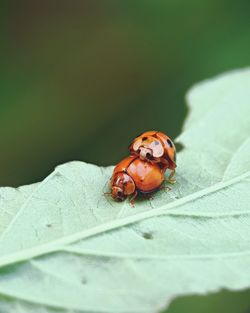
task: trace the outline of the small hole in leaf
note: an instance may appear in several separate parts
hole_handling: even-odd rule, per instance
[[[54,177],[59,178],[61,178],[63,175],[60,173],[58,172],[54,174]]]
[[[183,144],[179,143],[175,143],[176,151],[179,152],[183,150],[185,148]]]
[[[86,285],[87,284],[87,280],[84,278],[81,279],[81,284]]]
[[[153,237],[152,233],[146,232],[144,233],[143,234],[143,238],[147,240],[149,240],[153,239]]]

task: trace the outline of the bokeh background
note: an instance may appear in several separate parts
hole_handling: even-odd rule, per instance
[[[250,0],[244,0],[142,0],[125,1],[113,0],[80,0],[68,1],[0,0],[0,176],[0,185],[16,186],[39,181],[51,172],[57,164],[76,159],[102,165],[114,164],[127,154],[127,146],[134,136],[146,130],[155,129],[162,130],[173,138],[179,134],[186,112],[184,97],[186,90],[194,83],[227,70],[250,65]],[[187,297],[173,303],[168,312],[183,312],[188,310],[199,313],[222,309],[228,312],[250,313],[250,292],[246,291],[242,293],[233,293],[225,292],[207,297]]]

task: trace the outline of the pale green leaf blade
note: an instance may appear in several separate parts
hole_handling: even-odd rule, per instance
[[[22,206],[29,196],[35,189],[38,185],[39,184],[34,184],[32,185],[24,186],[17,188],[8,187],[4,187],[0,188],[0,238],[2,233],[7,228],[9,224],[14,218],[20,208],[20,206]]]
[[[151,201],[139,201],[134,209],[126,202],[118,204],[104,197],[103,193],[107,188],[107,182],[112,172],[112,168],[101,168],[80,162],[72,162],[59,167],[32,191],[26,201],[19,201],[19,207],[16,214],[6,225],[0,237],[0,303],[7,313],[17,309],[21,312],[29,312],[31,307],[33,312],[118,312],[156,312],[175,296],[193,293],[205,293],[223,288],[238,289],[250,287],[250,166],[249,162],[250,148],[249,142],[250,128],[250,70],[243,70],[226,74],[196,86],[189,95],[190,109],[188,123],[178,140],[184,144],[185,148],[178,156],[178,168],[177,183],[168,194],[161,190]],[[201,107],[203,97],[205,99],[204,112]]]
[[[195,85],[194,87],[190,89],[186,96],[188,107],[190,109],[184,125],[184,130],[188,129],[189,127],[194,126],[196,122],[199,122],[220,103],[224,102],[229,95],[232,90],[240,89],[241,84],[245,90],[249,80],[249,74],[250,68],[244,68],[246,69],[237,70],[226,73],[219,75],[211,80],[217,80],[215,84],[211,83],[210,79],[204,81]],[[236,104],[239,102],[237,100]]]

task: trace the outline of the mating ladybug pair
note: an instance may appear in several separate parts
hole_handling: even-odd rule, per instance
[[[164,174],[167,169],[172,170],[167,180],[171,183],[176,182],[173,178],[175,174],[176,162],[176,152],[175,147],[170,138],[161,132],[154,131],[150,131],[144,133],[136,138],[129,147],[131,155],[120,162],[115,168],[110,182],[111,194],[112,198],[118,201],[123,201],[129,196],[131,196],[131,203],[135,199],[138,193],[145,194],[151,193],[159,189],[164,181]]]

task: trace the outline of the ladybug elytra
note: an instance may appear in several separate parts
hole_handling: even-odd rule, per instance
[[[129,147],[130,153],[134,155],[139,156],[141,160],[145,160],[152,163],[158,163],[163,170],[169,169],[172,171],[169,177],[169,182],[173,183],[176,181],[172,178],[175,174],[176,162],[176,150],[174,144],[171,139],[162,132],[154,131],[150,131],[142,134],[135,138]]]
[[[113,175],[110,182],[111,194],[114,200],[123,201],[128,196],[132,196],[132,200],[136,197],[138,193],[144,194],[148,194],[153,192],[157,190],[162,184],[164,180],[164,171],[160,168],[158,164],[145,161],[136,156],[129,156],[117,164],[113,172]]]
[[[167,169],[172,170],[168,178],[168,182],[173,183],[176,181],[172,178],[175,174],[176,162],[176,152],[175,147],[171,139],[162,132],[154,131],[149,131],[135,138],[129,148],[131,155],[120,162],[115,167],[111,178],[110,185],[111,192],[109,193],[112,197],[114,199],[118,201],[123,201],[129,196],[131,196],[131,204],[138,193],[145,194],[149,194],[161,188],[164,181],[164,174]]]

